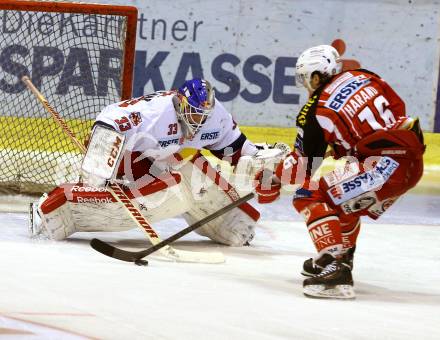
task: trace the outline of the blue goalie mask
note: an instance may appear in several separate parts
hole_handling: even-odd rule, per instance
[[[176,110],[177,117],[181,122],[187,138],[191,138],[198,132],[209,117],[212,110],[215,104],[215,98],[214,91],[210,83],[204,79],[194,78],[195,79],[188,80],[179,88],[176,95],[173,99],[174,106]]]

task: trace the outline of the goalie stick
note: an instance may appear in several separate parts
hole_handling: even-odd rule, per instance
[[[254,193],[250,193],[235,201],[189,226],[179,232],[160,242],[142,251],[129,251],[120,249],[98,239],[92,239],[90,245],[99,252],[107,256],[127,262],[134,262],[137,264],[146,265],[148,261],[141,261],[141,259],[159,250],[169,247],[169,244],[200,227],[221,215],[231,210],[254,197]]]
[[[125,209],[128,214],[139,228],[141,228],[146,234],[150,242],[154,245],[159,244],[162,240],[135,206],[117,183],[110,183],[108,190],[114,197]],[[160,249],[161,254],[166,257],[175,261],[186,262],[215,263],[224,263],[224,258],[223,254],[218,252],[208,253],[204,253],[178,250],[169,246]],[[76,137],[59,114],[50,104],[40,91],[36,88],[32,82],[27,76],[23,76],[22,81],[31,91],[38,100],[51,115],[56,122],[80,150],[83,154],[87,151],[85,147]]]

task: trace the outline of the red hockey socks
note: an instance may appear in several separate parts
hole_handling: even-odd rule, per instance
[[[327,252],[336,257],[343,253],[343,243],[341,225],[337,212],[325,203],[312,203],[300,211],[305,218],[309,233],[316,248],[319,253]],[[294,202],[295,207],[297,206]]]
[[[348,249],[353,247],[356,245],[356,241],[360,231],[360,218],[356,218],[352,220],[347,222],[343,220],[341,222],[342,237],[343,247],[343,252],[347,251]]]

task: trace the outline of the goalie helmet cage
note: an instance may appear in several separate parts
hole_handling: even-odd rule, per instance
[[[1,0],[0,6],[0,193],[41,193],[50,190],[61,183],[77,181],[82,158],[81,153],[57,125],[20,79],[27,75],[58,112],[81,141],[85,140],[96,116],[106,105],[130,98],[132,90],[133,70],[136,34],[137,8],[130,6],[120,6],[68,1]]]

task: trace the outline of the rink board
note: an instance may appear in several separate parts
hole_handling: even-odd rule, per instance
[[[39,150],[47,152],[77,152],[76,147],[64,133],[52,118],[23,118],[2,116],[0,119],[0,127],[2,134],[0,141],[0,149],[10,148],[20,150],[30,150],[32,151]],[[285,142],[292,146],[296,135],[296,128],[290,128],[269,127],[261,126],[240,126],[241,131],[251,140],[255,142],[265,142],[269,143],[280,142]],[[440,134],[432,133],[425,133],[425,142],[428,146],[424,157],[426,165],[440,165]],[[86,121],[75,119],[66,120],[67,126],[77,133],[77,137],[81,140],[85,137],[93,124],[93,120]]]
[[[0,117],[0,130],[2,133],[0,140],[0,149],[10,148],[20,150],[39,150],[49,152],[77,152],[76,147],[64,133],[52,118],[27,118],[9,117]],[[240,128],[246,135],[249,139],[255,142],[265,142],[270,143],[279,142],[283,142],[292,146],[296,135],[296,128],[285,128],[261,126],[240,126]],[[425,142],[428,146],[424,157],[426,165],[440,165],[440,134],[425,132]],[[87,121],[76,119],[67,119],[66,122],[69,127],[76,132],[79,140],[83,140],[93,124],[92,120]]]
[[[30,173],[37,173],[43,167],[49,173],[50,182],[55,177],[57,185],[67,179],[72,180],[70,173],[65,173],[63,163],[72,157],[77,158],[81,157],[76,147],[57,125],[52,118],[28,118],[8,117],[2,116],[0,120],[0,128],[3,133],[0,138],[0,155],[2,162],[0,169],[0,181],[4,182],[11,180],[8,176],[9,169],[14,169],[14,174],[30,168]],[[420,185],[435,189],[440,184],[440,134],[430,133],[425,133],[425,142],[428,146],[424,157],[425,163],[425,174]],[[284,142],[292,146],[296,135],[296,128],[287,128],[252,126],[240,126],[241,129],[249,139],[255,142],[265,142],[269,143]],[[78,140],[83,141],[94,121],[74,120],[65,120],[68,126],[77,133]],[[335,164],[330,161],[326,161],[322,171],[329,171]],[[35,183],[46,183],[45,178],[38,178]],[[195,150],[185,150],[184,155],[191,155]],[[209,152],[203,153],[209,156]]]
[[[34,151],[38,150],[48,152],[78,152],[77,148],[70,140],[54,120],[53,118],[26,118],[20,117],[0,116],[0,127],[2,134],[0,137],[0,149],[15,149],[19,151],[29,150]],[[65,121],[68,127],[77,134],[77,137],[81,142],[87,134],[93,124],[92,120],[88,121],[76,119],[66,119]]]

